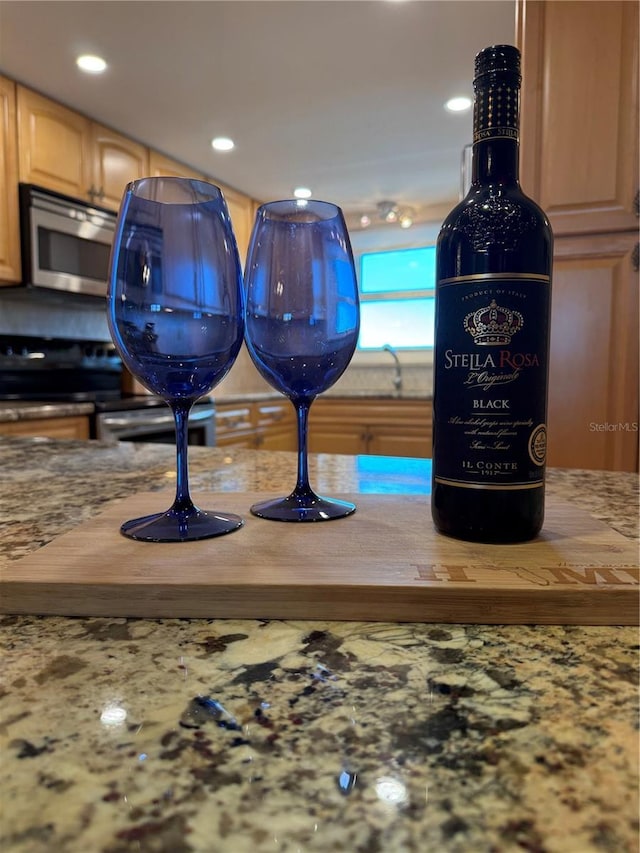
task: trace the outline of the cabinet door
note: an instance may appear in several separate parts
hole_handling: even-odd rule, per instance
[[[406,457],[429,458],[431,454],[431,441],[429,437],[416,431],[407,431],[403,433],[399,433],[397,428],[391,428],[377,427],[370,432],[367,447],[367,453],[373,455],[382,455]]]
[[[297,447],[297,436],[295,414],[292,404],[288,400],[253,403],[254,419],[257,430],[257,445],[259,449],[268,450],[276,450],[295,451]]]
[[[520,0],[518,29],[523,55],[522,128],[522,182],[524,189],[538,201],[549,217],[556,235],[635,229],[634,198],[638,190],[638,4],[621,0],[577,0],[573,2],[542,2],[538,0]]]
[[[427,458],[431,456],[432,411],[430,400],[393,400],[370,408],[367,453],[377,455],[407,456]]]
[[[280,426],[270,428],[258,435],[257,444],[258,449],[262,450],[277,451],[293,451],[297,450],[297,444],[295,431],[292,427]]]
[[[204,174],[194,171],[189,167],[158,152],[151,149],[149,152],[149,175],[153,177],[160,177],[164,176],[171,177],[180,177],[193,178],[201,180],[208,180]]]
[[[18,193],[17,129],[16,122],[16,88],[14,82],[0,76],[0,281],[10,284],[21,281],[21,268],[19,222]]]
[[[149,175],[149,164],[148,149],[144,146],[94,122],[92,126],[93,178],[89,193],[92,201],[110,209],[118,210],[126,183]]]
[[[0,435],[25,436],[42,436],[52,438],[89,440],[89,419],[85,416],[65,416],[67,417],[32,419],[0,423]]]
[[[87,118],[28,89],[18,85],[17,90],[19,174],[20,181],[34,184],[84,200],[91,200],[88,194],[91,183],[91,123]]]
[[[367,452],[368,430],[366,421],[363,415],[362,408],[365,402],[346,398],[321,397],[311,405],[309,420],[308,445],[309,452],[345,454],[363,454]]]
[[[251,405],[248,403],[216,404],[216,445],[220,447],[237,447],[256,448],[256,432],[253,420]]]
[[[638,467],[638,275],[633,266],[632,255],[637,243],[637,233],[567,238],[556,241],[552,303],[549,408],[549,443],[548,464],[552,466],[634,471]]]
[[[308,438],[308,451],[314,453],[323,453],[357,455],[367,453],[367,433],[365,425],[358,427],[352,424],[348,425],[337,424],[333,427],[323,424],[314,424],[310,430]]]

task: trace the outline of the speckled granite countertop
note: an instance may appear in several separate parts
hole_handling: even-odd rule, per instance
[[[637,630],[632,628],[516,627],[280,621],[73,619],[0,616],[2,683],[0,690],[1,793],[0,848],[5,853],[257,853],[264,851],[505,853],[524,850],[539,853],[631,853],[638,850]],[[0,439],[2,560],[18,558],[96,513],[104,502],[139,490],[172,488],[172,447],[33,439]],[[294,455],[192,448],[193,490],[246,491],[291,487]],[[429,460],[384,460],[321,456],[311,458],[311,476],[320,490],[426,492]],[[548,486],[631,537],[637,537],[638,481],[634,474],[551,471]]]
[[[11,422],[15,421],[83,415],[93,413],[95,406],[91,403],[71,403],[24,401],[0,401],[0,422]]]

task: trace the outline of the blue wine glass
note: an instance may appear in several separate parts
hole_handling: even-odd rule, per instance
[[[190,498],[188,478],[188,416],[193,403],[223,379],[234,362],[242,344],[244,325],[242,279],[236,243],[223,195],[217,187],[199,180],[160,177],[142,179],[128,184],[121,204],[112,252],[107,304],[110,333],[126,367],[151,391],[166,400],[175,416],[177,457],[177,483],[174,503],[167,511],[127,521],[121,527],[122,534],[141,541],[168,542],[203,539],[227,533],[240,527],[243,522],[238,515],[199,509]]]
[[[322,521],[343,517],[356,511],[354,503],[317,496],[309,484],[307,452],[307,428],[309,409],[316,396],[334,384],[347,368],[356,347],[359,329],[359,299],[351,246],[341,210],[333,204],[315,200],[284,200],[265,204],[257,211],[246,265],[246,343],[253,362],[267,382],[290,399],[296,409],[298,440],[298,470],[296,487],[289,496],[254,504],[251,513],[264,518],[283,521]]]

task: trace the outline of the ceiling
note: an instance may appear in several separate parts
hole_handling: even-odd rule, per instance
[[[419,219],[457,199],[461,151],[471,138],[471,115],[447,113],[442,106],[450,96],[472,93],[473,56],[486,45],[514,41],[515,0],[283,0],[165,0],[161,2],[25,2],[0,2],[0,71],[259,200],[290,197],[295,186],[310,186],[314,196],[340,204],[349,216],[372,210],[386,198],[416,208]],[[98,53],[109,62],[103,76],[81,74],[74,64],[78,53]],[[231,153],[216,153],[209,144],[215,135],[232,136],[237,146]]]

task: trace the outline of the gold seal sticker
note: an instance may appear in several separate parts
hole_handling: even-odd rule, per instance
[[[547,433],[545,424],[540,424],[531,433],[528,444],[528,450],[530,458],[534,464],[540,466],[544,465],[546,459],[547,441]]]

